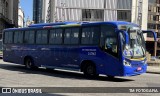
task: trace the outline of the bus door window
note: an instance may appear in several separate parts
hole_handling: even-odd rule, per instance
[[[103,25],[105,26],[101,26],[101,33],[102,31],[101,36],[101,41],[100,45],[103,50],[109,54],[114,55],[112,56],[118,57],[118,51],[116,50],[118,50],[117,35],[115,31],[115,28],[113,26],[109,25]]]
[[[114,52],[112,53],[117,53],[117,49],[116,38],[107,38],[105,44],[105,50],[107,50],[107,52],[111,53]]]

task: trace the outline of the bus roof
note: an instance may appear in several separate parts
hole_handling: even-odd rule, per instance
[[[118,28],[119,25],[129,25],[127,24],[131,25],[139,27],[137,26],[139,25],[130,22],[120,21],[110,21],[106,22],[65,22],[53,23],[49,23],[37,24],[33,24],[27,27],[23,28],[9,28],[4,30],[4,31],[17,30],[24,30],[33,29],[37,29],[41,28],[44,29],[42,28],[53,27],[58,27],[73,26],[75,25],[78,26],[76,25],[81,26],[87,26],[94,25],[105,24],[109,24],[114,26]]]
[[[46,26],[50,26],[63,25],[73,24],[77,24],[79,22],[60,22],[56,23],[43,23],[37,24],[33,24],[27,27],[39,27]]]

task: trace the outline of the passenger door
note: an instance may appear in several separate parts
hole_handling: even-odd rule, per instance
[[[63,40],[62,38],[63,36],[62,37],[63,29],[51,29],[49,33],[49,46],[50,50],[48,54],[49,58],[48,60],[49,64],[49,66],[57,66],[57,67],[61,66],[61,65],[63,62],[64,61],[62,56],[63,56],[62,52],[63,54],[63,44],[62,46]]]
[[[119,52],[120,54],[119,46],[119,42],[117,33],[114,26],[110,25],[105,25],[101,26],[101,46],[104,52],[105,52],[104,55],[105,53],[104,59],[103,57],[105,63],[106,63],[104,68],[107,68],[103,70],[107,70],[104,72],[107,73],[109,75],[113,75],[113,71],[116,75],[116,71],[117,73],[119,69],[118,69],[120,65],[119,62],[120,58],[119,60]]]
[[[61,65],[64,66],[65,66],[73,68],[77,68],[80,66],[78,65],[79,59],[79,33],[80,29],[78,28],[66,28],[64,34],[64,44],[63,59],[64,57],[63,62],[65,62]]]

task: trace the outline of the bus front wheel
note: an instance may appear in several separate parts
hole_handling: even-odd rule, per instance
[[[115,78],[115,76],[107,75],[108,78],[113,79]]]
[[[99,75],[97,74],[96,73],[96,67],[92,64],[87,64],[84,68],[84,75],[87,77],[95,77]]]

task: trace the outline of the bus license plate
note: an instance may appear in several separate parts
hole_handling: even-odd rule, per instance
[[[141,71],[142,69],[143,68],[139,67],[138,66],[137,71]]]

